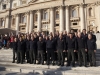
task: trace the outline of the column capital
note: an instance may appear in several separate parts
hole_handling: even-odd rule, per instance
[[[29,15],[30,11],[29,11],[24,14]]]
[[[31,15],[33,12],[33,10],[28,11],[30,12]]]
[[[10,16],[8,15],[4,16],[7,18]]]
[[[50,7],[50,10],[54,10],[54,7]]]
[[[86,4],[82,3],[78,5],[81,7],[85,7],[83,6]]]
[[[63,7],[61,4],[60,9],[63,9],[64,6]]]
[[[15,17],[19,16],[19,13],[18,13],[14,15],[17,16]]]
[[[67,4],[66,9],[69,9],[69,5],[68,6]]]

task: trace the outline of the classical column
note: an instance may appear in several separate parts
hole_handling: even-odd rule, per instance
[[[80,6],[80,15],[81,23],[80,21],[81,31],[84,29],[85,29],[85,18],[84,5],[82,3]]]
[[[70,30],[70,24],[69,26],[70,23],[69,16],[70,18],[69,13],[69,6],[66,6],[66,31],[69,32]]]
[[[60,32],[64,31],[64,13],[63,6],[61,6],[60,9]]]
[[[30,34],[33,30],[33,11],[30,11],[30,21],[29,32]]]
[[[26,13],[27,17],[26,29],[26,33],[30,32],[29,31],[29,12]]]
[[[19,14],[16,14],[16,32],[17,30],[16,34],[18,34],[19,30]]]
[[[38,21],[37,32],[41,32],[41,26],[42,28],[41,23],[41,10],[38,10]]]
[[[9,16],[7,14],[6,19],[6,21],[5,28],[9,28]]]
[[[97,27],[97,31],[100,31],[100,25],[99,24],[100,23],[100,10],[99,10],[100,9],[100,4],[98,3],[95,5],[95,11],[94,12],[95,12],[95,17],[96,17],[96,19],[95,22],[94,22],[95,26],[99,26]],[[96,11],[96,12],[95,12]]]
[[[51,8],[50,11],[50,32],[54,33],[54,8]]]

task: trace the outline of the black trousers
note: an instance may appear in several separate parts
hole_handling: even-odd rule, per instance
[[[38,50],[38,63],[39,63],[43,64],[44,62],[44,51],[42,50]]]
[[[30,59],[30,63],[34,63],[32,62],[36,63],[36,54],[37,56],[36,51],[32,50],[30,50],[29,53]]]
[[[18,50],[17,53],[17,62],[19,63],[23,63],[23,51],[22,50]]]
[[[74,56],[75,52],[74,54],[74,49],[68,49],[68,65],[70,65],[71,61],[71,56],[72,58],[72,64],[74,67],[75,63],[75,54]]]
[[[84,48],[78,50],[78,55],[79,65],[82,65],[82,61],[85,61],[84,62],[84,66],[86,66],[86,53]],[[82,60],[82,59],[83,59],[84,60]]]
[[[96,58],[94,50],[88,50],[88,52],[90,64],[91,65],[95,66],[96,64]]]
[[[25,55],[26,53],[26,60],[29,61],[30,60],[29,55],[29,50],[26,50]]]
[[[62,64],[63,66],[65,58],[63,50],[58,50],[58,64]]]
[[[54,63],[55,58],[55,54],[53,49],[47,49],[47,63],[50,63],[50,56],[51,58],[51,59]]]
[[[17,50],[13,50],[13,62],[15,62],[17,55]]]

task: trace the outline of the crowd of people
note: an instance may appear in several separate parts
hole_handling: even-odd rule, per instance
[[[86,29],[82,29],[84,30],[82,32],[78,31],[79,32],[74,32],[74,30],[71,30],[68,34],[66,31],[59,33],[60,32],[51,33],[48,35],[46,35],[42,32],[41,32],[36,33],[34,32],[30,34],[23,34],[13,35],[15,34],[7,35],[1,35],[0,40],[0,46],[5,48],[9,48],[9,47],[13,49],[13,59],[12,63],[15,63],[15,60],[17,60],[16,64],[21,63],[22,65],[25,61],[26,59],[27,63],[34,64],[40,64],[44,65],[44,62],[45,60],[47,65],[53,64],[52,65],[64,66],[65,65],[64,62],[68,62],[67,63],[66,67],[67,66],[73,65],[71,66],[75,67],[75,61],[78,61],[78,63],[80,67],[84,65],[86,68],[87,66],[87,62],[91,63],[90,64],[90,66],[96,66],[96,55],[95,57],[96,49],[96,36],[92,33],[94,32],[90,31],[87,33],[86,34]],[[67,58],[67,61],[65,61],[65,58]],[[37,61],[39,62],[36,62]]]

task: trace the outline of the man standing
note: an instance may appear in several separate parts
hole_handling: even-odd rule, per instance
[[[11,63],[15,63],[15,58],[17,57],[15,57],[17,54],[17,45],[18,41],[17,43],[17,38],[15,38],[13,44],[12,42],[13,52],[13,62]]]
[[[96,55],[95,57],[96,49],[96,43],[92,36],[92,34],[88,34],[87,46],[89,58],[90,64],[90,66],[96,66]]]
[[[25,54],[26,53],[27,64],[28,63],[30,62],[29,56],[30,44],[30,39],[28,35],[26,41],[24,39],[25,42],[26,50]]]
[[[66,41],[68,54],[68,62],[67,66],[70,66],[71,58],[72,56],[72,65],[74,68],[75,64],[75,57],[74,52],[76,52],[77,48],[77,44],[76,39],[77,38],[73,37],[73,33],[70,33],[70,34]]]
[[[32,63],[36,64],[36,60],[37,50],[37,42],[34,38],[34,37],[31,36],[30,47],[30,53],[29,51],[30,59],[30,64],[34,64]]]
[[[55,55],[54,53],[55,49],[54,51],[55,47],[55,44],[54,46],[55,42],[51,34],[48,41],[47,39],[46,45],[47,55],[47,65],[51,64],[50,63],[50,55],[52,60],[52,65],[54,65],[54,63],[55,57],[54,59]]]
[[[57,46],[58,58],[58,66],[61,66],[59,65],[64,66],[64,58],[65,60],[64,56],[65,48],[66,46],[65,41],[62,35],[59,35],[59,38],[57,42]]]
[[[23,64],[23,56],[24,44],[22,38],[23,37],[20,37],[18,42],[18,46],[17,57],[17,63],[19,63]]]
[[[44,55],[43,57],[44,54],[44,49],[45,51],[44,47],[45,49],[45,43],[42,38],[43,37],[39,36],[39,41],[37,43],[38,57],[38,64],[40,64],[44,65]]]
[[[85,68],[86,66],[86,58],[87,46],[87,40],[86,39],[82,37],[81,33],[79,31],[78,35],[77,40],[78,47],[77,45],[78,49],[78,54],[79,66],[82,66],[82,57],[83,59]]]

